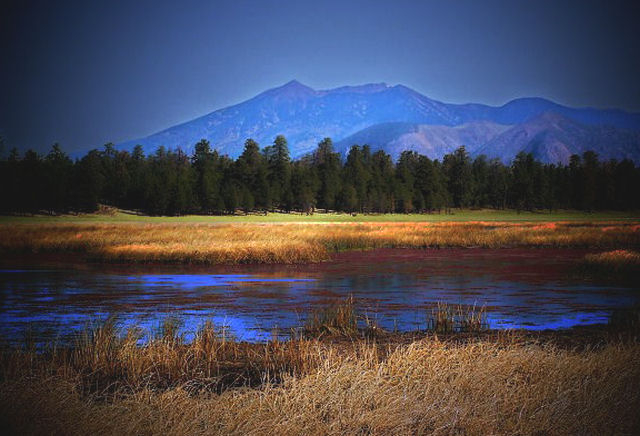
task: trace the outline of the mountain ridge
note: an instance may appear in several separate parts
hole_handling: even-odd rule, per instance
[[[633,142],[630,153],[628,144],[610,143],[612,150],[624,150],[619,156],[632,156],[634,160],[640,161],[640,140],[626,131],[640,131],[640,114],[615,109],[571,108],[540,97],[527,97],[512,100],[501,106],[491,106],[478,103],[453,104],[437,101],[403,85],[391,86],[383,82],[316,90],[294,79],[278,87],[267,90],[246,101],[211,112],[195,119],[165,129],[146,137],[118,144],[119,149],[131,149],[139,143],[148,154],[161,145],[170,148],[181,148],[189,153],[198,140],[205,138],[221,153],[236,157],[241,153],[246,138],[253,138],[263,146],[270,144],[279,133],[288,138],[292,157],[298,157],[312,151],[320,139],[330,137],[344,149],[344,141],[365,130],[377,125],[400,123],[441,127],[437,129],[422,128],[422,135],[415,136],[423,148],[430,144],[432,154],[439,157],[444,150],[464,144],[456,144],[459,135],[484,138],[483,144],[474,144],[473,148],[484,148],[488,155],[495,155],[499,148],[506,154],[495,156],[507,161],[512,158],[513,147],[507,147],[503,142],[508,136],[496,139],[510,129],[495,129],[495,137],[488,137],[487,123],[513,127],[525,124],[545,113],[554,113],[564,118],[588,127],[608,127],[616,131],[605,135],[606,130],[591,129],[604,139]],[[573,149],[581,148],[575,141],[567,139],[551,124],[538,129],[539,139],[543,141],[545,128],[550,132],[548,143],[539,145],[537,151],[549,147],[565,147],[569,151],[557,152],[563,157]],[[393,155],[397,154],[403,139],[393,138],[378,147],[394,149]],[[577,129],[580,139],[585,140],[584,129]],[[552,155],[556,152],[549,151],[540,156]],[[466,125],[464,129],[447,129]],[[486,147],[493,143],[495,150]]]

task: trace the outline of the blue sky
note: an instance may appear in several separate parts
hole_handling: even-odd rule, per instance
[[[56,1],[8,0],[0,5],[0,75],[0,131],[7,147],[33,148],[44,153],[56,140],[70,153],[143,136],[243,100],[293,79],[318,89],[372,82],[402,83],[434,99],[449,102],[475,102],[498,105],[521,96],[542,96],[570,106],[615,107],[640,112],[640,16],[631,2],[605,1],[355,1],[125,1]]]

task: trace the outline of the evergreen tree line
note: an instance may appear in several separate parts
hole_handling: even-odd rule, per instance
[[[331,139],[322,140],[315,151],[297,160],[291,160],[286,139],[279,135],[272,144],[262,149],[251,138],[246,141],[242,154],[235,160],[214,150],[206,139],[198,142],[191,157],[180,150],[168,150],[162,146],[150,155],[145,155],[141,146],[136,146],[132,152],[118,151],[111,143],[74,161],[56,144],[45,157],[28,150],[22,157],[15,149],[0,161],[2,196],[0,213],[54,213],[95,211],[100,203],[152,215],[217,214],[258,211],[296,211],[310,213],[317,209],[357,213],[431,213],[450,209],[487,207],[501,209],[533,210],[567,208],[586,210],[630,210],[639,208],[640,169],[630,160],[600,161],[594,151],[572,156],[568,165],[543,164],[524,152],[518,154],[510,165],[482,156],[472,159],[463,146],[437,161],[411,151],[403,152],[395,164],[385,151],[372,152],[369,146],[352,146],[345,160],[334,151]]]

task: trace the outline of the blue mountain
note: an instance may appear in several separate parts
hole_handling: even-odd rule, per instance
[[[384,83],[348,86],[327,90],[315,90],[295,80],[276,88],[268,90],[247,101],[214,112],[145,137],[119,144],[118,148],[131,149],[139,143],[148,154],[158,147],[179,148],[189,152],[197,141],[205,137],[221,153],[236,157],[240,154],[246,138],[253,138],[263,146],[270,144],[279,133],[287,136],[292,156],[297,157],[312,151],[323,137],[331,137],[342,152],[351,145],[368,143],[387,150],[395,157],[405,148],[420,150],[431,157],[436,158],[461,145],[509,161],[515,154],[514,150],[526,146],[522,143],[507,147],[503,143],[509,139],[508,131],[537,119],[537,151],[545,148],[545,127],[538,124],[548,122],[551,130],[555,126],[548,117],[538,118],[545,114],[550,114],[579,124],[589,131],[604,135],[599,138],[610,142],[600,144],[610,157],[631,157],[638,162],[640,158],[640,145],[634,132],[640,131],[640,114],[616,110],[566,107],[541,98],[521,98],[497,107],[480,104],[448,104],[431,99],[403,85],[390,86]],[[588,136],[581,135],[564,142],[569,152]],[[624,146],[610,141],[627,141]],[[552,135],[554,144],[558,144],[557,135]],[[565,160],[566,152],[556,153]],[[625,153],[616,153],[623,148]]]

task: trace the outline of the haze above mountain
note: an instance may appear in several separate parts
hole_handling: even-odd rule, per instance
[[[341,87],[329,90],[315,90],[294,80],[282,86],[268,90],[247,101],[208,114],[143,138],[119,144],[118,148],[129,149],[140,143],[148,154],[158,147],[177,148],[190,152],[197,141],[205,138],[221,153],[236,157],[241,153],[246,139],[253,138],[263,147],[272,143],[276,135],[286,135],[292,157],[298,157],[312,151],[323,137],[331,137],[340,152],[345,153],[352,144],[368,144],[375,149],[384,149],[395,158],[404,150],[414,150],[433,158],[438,158],[464,144],[473,155],[482,154],[508,162],[521,150],[533,153],[536,158],[545,162],[567,162],[571,154],[593,149],[603,158],[629,158],[640,163],[640,114],[611,109],[571,108],[540,98],[520,98],[498,107],[479,104],[449,104],[433,100],[403,85],[389,86],[383,83]]]

